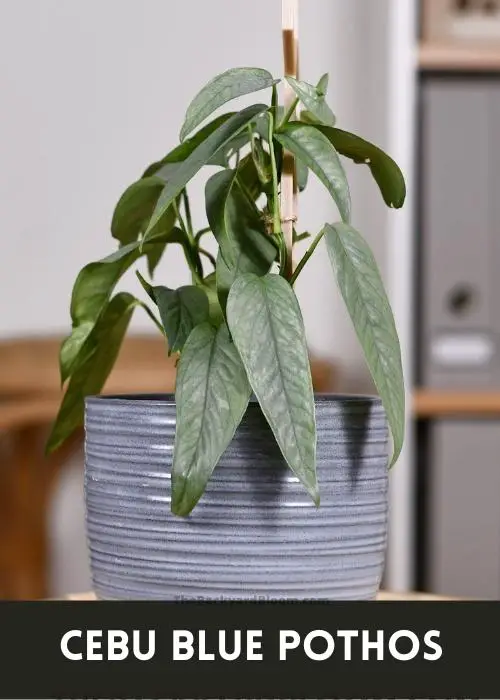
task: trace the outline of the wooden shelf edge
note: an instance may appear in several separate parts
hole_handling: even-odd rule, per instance
[[[484,72],[500,71],[500,44],[496,47],[491,45],[484,47],[476,44],[464,45],[428,43],[423,42],[418,49],[418,65],[421,70],[433,71]]]
[[[445,391],[441,390],[417,389],[413,395],[413,414],[418,418],[424,418],[446,416],[496,416],[500,418],[500,392]]]

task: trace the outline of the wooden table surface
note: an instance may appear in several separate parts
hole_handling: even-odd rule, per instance
[[[385,591],[381,591],[376,600],[383,601],[431,601],[458,600],[456,599],[443,597],[425,593],[396,593]],[[80,601],[93,601],[97,600],[95,594],[87,592],[89,593],[75,594],[70,594],[65,597],[65,600]]]

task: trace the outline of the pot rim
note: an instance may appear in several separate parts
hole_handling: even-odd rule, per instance
[[[171,393],[128,393],[124,394],[104,394],[87,396],[85,399],[85,406],[90,405],[109,402],[118,405],[139,405],[140,403],[158,406],[175,404],[175,394]],[[334,403],[361,403],[373,405],[381,405],[381,398],[375,394],[358,394],[315,392],[314,397],[315,403],[321,403],[325,402]],[[249,403],[257,403],[257,399],[253,394],[250,399]]]

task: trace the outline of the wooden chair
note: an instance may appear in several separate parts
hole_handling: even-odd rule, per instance
[[[58,410],[61,398],[58,364],[59,338],[33,338],[0,341],[0,598],[21,599],[39,599],[47,596],[47,514],[55,480],[74,450],[81,447],[81,431],[56,453],[44,458],[44,444],[48,429]],[[125,341],[116,364],[103,393],[113,394],[174,392],[175,384],[175,358],[168,358],[162,337],[129,336]],[[334,388],[336,377],[336,368],[326,361],[312,361],[313,382],[317,391],[328,391]]]

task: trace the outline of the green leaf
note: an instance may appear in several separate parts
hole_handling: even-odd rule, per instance
[[[233,68],[213,78],[197,95],[188,107],[185,120],[180,133],[181,141],[209,116],[220,107],[233,99],[268,88],[278,82],[268,71],[257,68]]]
[[[316,125],[321,124],[317,117],[307,110],[304,110],[300,112],[300,122],[302,122],[311,125]]]
[[[94,321],[85,321],[73,328],[71,333],[68,337],[64,339],[59,352],[59,367],[61,382],[62,386],[71,374],[74,368],[77,359],[81,357],[81,352],[84,345],[95,324]],[[82,361],[85,361],[86,357],[82,357]]]
[[[145,229],[165,184],[162,179],[152,176],[133,183],[122,195],[115,209],[112,220],[111,227],[112,236],[124,245],[136,241],[140,233]],[[169,217],[165,219],[165,229],[172,228],[175,222],[175,215],[172,209]]]
[[[73,324],[78,325],[87,321],[95,321],[106,303],[114,287],[122,275],[141,255],[137,241],[121,247],[110,255],[101,260],[87,264],[80,272],[74,284],[70,310]]]
[[[72,376],[65,393],[63,400],[46,446],[47,453],[55,450],[83,423],[84,413],[84,401],[86,396],[100,393],[114,365],[134,309],[139,303],[135,298],[126,293],[119,293],[110,301],[98,322],[92,329],[85,341],[85,359]]]
[[[161,319],[169,343],[169,353],[181,351],[189,335],[194,327],[208,320],[209,316],[209,304],[207,296],[199,287],[189,285],[173,290],[163,286],[156,286],[152,288],[154,299],[158,307]]]
[[[239,264],[231,267],[227,265],[219,249],[216,262],[216,277],[217,293],[220,306],[224,314],[225,312],[230,289],[237,276],[247,271],[240,268]]]
[[[286,79],[290,86],[307,110],[323,124],[331,126],[335,126],[336,118],[332,111],[324,99],[324,82],[319,84],[319,88],[305,82],[297,80],[292,77],[287,77]]]
[[[145,178],[155,175],[166,181],[168,181],[179,165],[189,157],[198,146],[202,143],[218,128],[232,117],[236,113],[227,113],[219,116],[198,131],[194,136],[180,144],[160,160],[153,163],[145,170],[142,177]]]
[[[199,500],[214,469],[223,453],[231,441],[247,407],[251,392],[245,371],[235,346],[231,341],[226,325],[216,330],[207,322],[193,329],[186,343],[179,362],[176,383],[176,429],[172,477],[172,512],[184,516],[189,514]]]
[[[80,272],[73,287],[71,305],[72,333],[62,344],[59,360],[62,384],[66,381],[76,368],[85,358],[83,351],[85,342],[106,305],[116,285],[121,277],[141,255],[161,255],[166,243],[180,243],[187,246],[184,233],[175,227],[169,231],[161,231],[141,250],[141,241],[125,245],[102,260],[88,264]]]
[[[239,183],[242,184],[248,194],[253,201],[257,201],[263,190],[262,184],[259,178],[259,174],[254,160],[252,154],[248,153],[238,164],[237,175]]]
[[[302,317],[297,299],[288,282],[281,276],[269,274],[262,278],[253,274],[245,274],[238,277],[231,288],[227,306],[227,314],[230,331],[246,370],[250,383],[285,458],[290,467],[306,488],[315,502],[319,505],[319,494],[316,473],[316,432],[314,398],[309,359]]]
[[[181,351],[190,333],[195,326],[205,322],[210,319],[210,310],[208,282],[208,278],[197,286],[190,285],[173,290],[163,286],[153,286],[144,279],[140,272],[135,272],[143,288],[154,303],[158,306],[162,323],[162,330],[167,338],[169,346],[169,354]]]
[[[406,187],[404,177],[400,169],[393,159],[378,147],[354,134],[335,128],[320,126],[316,127],[323,133],[338,152],[358,164],[364,164],[368,165],[386,204],[392,208],[401,208],[405,202],[406,194]]]
[[[133,183],[124,193],[115,209],[111,227],[112,235],[124,245],[136,241],[141,233],[146,229],[158,199],[165,185],[164,179],[154,176],[150,176]],[[176,215],[172,206],[163,219],[161,228],[157,232],[158,236],[169,236],[169,242],[185,243],[179,237],[179,229],[174,230]],[[147,253],[148,271],[152,277],[166,247],[166,243],[149,248]]]
[[[184,243],[185,237],[182,231],[176,227],[168,231],[159,232],[141,251],[141,242],[135,242],[121,247],[116,251],[102,260],[90,263],[81,270],[74,284],[70,309],[73,325],[79,325],[87,321],[95,321],[103,308],[119,279],[137,259],[152,249],[170,242]]]
[[[73,326],[96,321],[118,281],[137,259],[143,255],[150,249],[163,244],[170,234],[165,234],[141,250],[140,242],[131,243],[124,246],[102,260],[87,264],[80,272],[75,282],[73,289],[70,309]],[[179,229],[174,229],[170,232],[175,241],[178,237]]]
[[[404,438],[405,416],[405,401],[404,382],[399,341],[392,312],[376,262],[370,249],[360,234],[350,226],[340,223],[333,226],[327,225],[325,229],[325,238],[330,259],[342,294],[364,352],[368,366],[386,411],[393,438],[394,450],[391,465],[395,463],[401,451]]]
[[[259,252],[257,249],[240,248],[232,265],[227,265],[219,250],[216,267],[217,293],[221,309],[225,314],[230,288],[237,277],[246,273],[253,273],[259,276],[262,276],[268,273],[276,256],[276,248],[271,244],[268,245],[264,238],[264,244]]]
[[[151,300],[156,304],[156,299],[154,293],[154,289],[152,285],[148,282],[138,270],[136,269],[135,274],[144,290]]]
[[[147,253],[147,266],[149,277],[153,278],[157,267],[160,262],[166,248],[166,244],[161,246],[160,245],[154,246],[154,248]]]
[[[247,130],[245,130],[238,134],[232,139],[228,143],[224,148],[220,151],[209,161],[208,165],[220,166],[225,168],[230,167],[230,158],[232,157],[249,143],[250,139],[250,136]]]
[[[120,248],[112,254],[100,261],[91,263],[85,266],[80,272],[73,287],[70,310],[73,328],[71,334],[62,344],[59,360],[62,384],[66,381],[86,357],[84,350],[85,344],[119,279],[124,273],[138,258],[140,254],[138,243],[131,243]]]
[[[326,96],[327,90],[328,90],[329,78],[329,74],[327,73],[322,76],[318,82],[317,87],[317,91],[320,96]]]
[[[316,174],[329,191],[337,205],[342,218],[345,222],[349,222],[351,207],[349,187],[345,173],[337,153],[327,137],[316,127],[295,122],[286,125],[282,131],[274,136],[285,148],[291,152],[311,170]]]
[[[225,170],[216,173],[207,181],[205,189],[206,212],[209,226],[219,245],[219,249],[229,264],[233,261],[235,244],[231,238],[235,235],[235,231],[229,224],[227,219],[228,213],[228,200],[237,176],[237,171],[233,170]]]
[[[236,179],[237,171],[225,170],[214,175],[208,180],[205,192],[207,217],[212,231],[219,245],[221,253],[229,267],[237,265],[242,255],[247,257],[256,267],[256,273],[260,270],[268,271],[276,256],[276,249],[266,232],[264,222],[257,208],[247,198],[240,187]]]
[[[207,296],[209,304],[209,317],[212,325],[217,328],[224,322],[224,314],[221,307],[218,295],[216,273],[214,271],[197,284],[204,292]],[[220,257],[220,253],[219,251],[218,257]]]
[[[308,180],[308,168],[301,160],[297,158],[295,162],[296,162],[296,166],[297,184],[300,192],[302,192],[306,189]]]
[[[255,121],[254,127],[254,131],[264,142],[268,143],[269,127],[269,121],[267,113],[258,117]],[[283,119],[285,114],[285,110],[283,106],[277,106],[277,112],[275,124],[279,124]]]
[[[251,152],[245,155],[240,161],[237,167],[237,178],[239,183],[253,201],[256,201],[263,192],[268,192],[272,190],[272,180],[271,159],[269,153],[263,149],[260,139],[254,141],[254,146]]]
[[[225,170],[212,176],[206,186],[206,201],[207,217],[213,233],[219,244],[219,253],[217,263],[217,290],[221,308],[225,310],[228,295],[231,285],[238,275],[244,272],[252,272],[258,275],[263,275],[267,273],[276,257],[276,249],[266,232],[264,223],[258,211],[244,194],[238,184],[235,171]]]
[[[262,186],[264,187],[272,183],[272,164],[270,155],[263,147],[261,138],[255,137],[252,142],[251,156],[255,165],[259,180]]]
[[[200,144],[182,164],[175,173],[173,177],[166,185],[160,197],[148,227],[144,235],[144,242],[152,236],[174,200],[181,192],[187,184],[206,163],[216,154],[224,148],[233,137],[254,120],[256,116],[268,108],[264,105],[252,105],[231,117],[214,131],[204,142]]]

